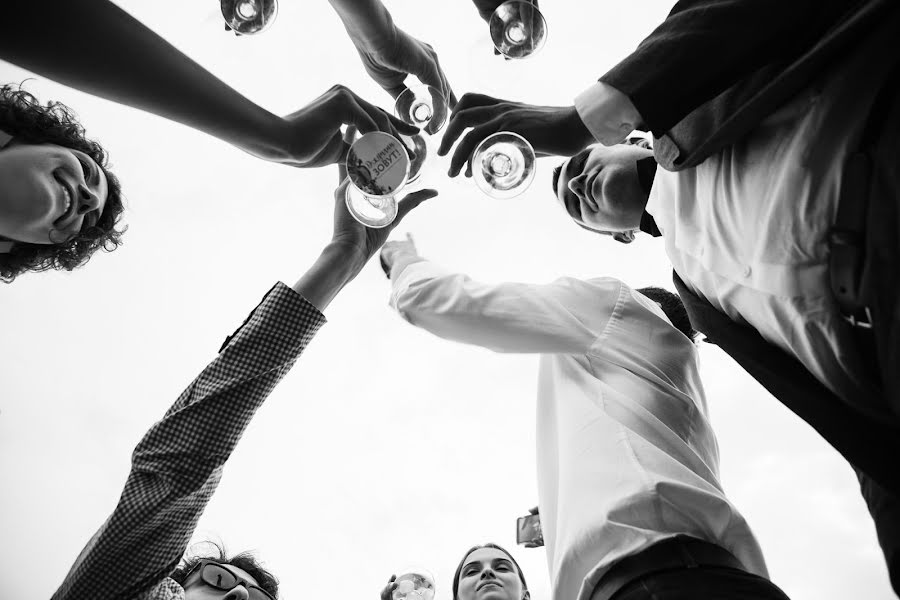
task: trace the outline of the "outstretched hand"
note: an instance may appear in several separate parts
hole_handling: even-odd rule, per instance
[[[399,586],[396,582],[396,575],[391,575],[386,585],[383,589],[380,596],[380,600],[392,600],[392,592]]]
[[[365,68],[369,75],[395,99],[408,88],[403,82],[409,74],[414,75],[423,83],[439,90],[451,108],[456,105],[457,100],[440,65],[437,54],[432,46],[413,37],[395,27],[390,32],[378,37],[376,41],[368,42],[352,38]]]
[[[466,176],[471,177],[471,156],[479,143],[490,135],[502,131],[514,132],[526,138],[532,145],[538,155],[551,155],[572,156],[593,142],[593,137],[581,120],[574,106],[566,107],[537,106],[503,100],[480,94],[470,93],[464,95],[454,109],[437,154],[444,157],[467,128],[474,128],[462,137],[452,157],[448,174],[451,178],[458,175],[464,163],[468,163]]]
[[[343,161],[350,145],[342,139],[341,125],[352,125],[361,132],[382,131],[396,137],[400,134],[413,135],[419,131],[416,127],[407,124],[361,98],[351,90],[341,85],[336,85],[306,106],[283,118],[279,124],[275,133],[278,150],[251,152],[265,159],[297,167],[319,167]]]
[[[407,195],[398,202],[398,212],[394,221],[388,226],[381,228],[369,228],[356,221],[350,213],[346,205],[345,196],[347,187],[350,183],[345,166],[342,162],[339,166],[339,185],[335,192],[334,228],[332,242],[352,249],[363,262],[368,261],[383,245],[392,231],[408,213],[424,201],[438,195],[437,191],[433,189],[418,190]],[[352,142],[356,133],[355,127],[348,127],[342,141],[349,146]]]

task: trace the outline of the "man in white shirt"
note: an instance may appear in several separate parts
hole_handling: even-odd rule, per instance
[[[388,243],[382,253],[382,264],[392,280],[392,304],[407,321],[446,339],[482,346],[500,352],[541,354],[538,382],[537,442],[539,501],[554,600],[669,599],[691,591],[715,598],[785,599],[785,595],[769,581],[760,547],[743,517],[725,496],[719,481],[717,443],[709,422],[692,329],[678,297],[657,287],[638,291],[611,277],[583,281],[565,277],[545,285],[512,283],[484,284],[445,270],[420,257],[411,241]]]

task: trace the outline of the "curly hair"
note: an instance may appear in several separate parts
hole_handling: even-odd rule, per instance
[[[209,544],[215,548],[215,552],[211,554],[190,556],[183,559],[181,563],[169,577],[183,586],[187,577],[201,560],[207,560],[240,568],[252,576],[257,582],[260,587],[274,597],[278,599],[278,591],[279,581],[274,575],[264,568],[251,552],[245,552],[229,557],[225,545],[210,541],[202,543]]]
[[[125,230],[116,228],[124,210],[120,182],[107,168],[107,154],[100,144],[86,138],[84,129],[70,108],[58,102],[50,102],[45,106],[33,95],[13,85],[1,85],[0,90],[0,129],[14,137],[16,142],[28,144],[53,144],[81,151],[90,156],[104,172],[108,181],[108,195],[104,209],[95,225],[82,230],[77,236],[61,244],[15,243],[9,253],[0,255],[0,280],[10,284],[18,275],[28,271],[38,272],[53,269],[70,271],[86,263],[97,250],[114,251],[121,243],[121,237]]]
[[[459,600],[459,585],[462,572],[467,557],[472,553],[477,550],[485,548],[492,548],[500,551],[507,555],[515,567],[523,588],[523,592],[528,592],[528,588],[523,571],[513,556],[509,552],[499,545],[492,543],[487,543],[474,546],[465,552],[457,567],[453,578],[452,589],[453,600]]]

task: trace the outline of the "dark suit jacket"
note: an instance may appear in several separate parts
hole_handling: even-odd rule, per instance
[[[684,0],[678,2],[666,20],[629,56],[600,79],[629,95],[655,137],[654,149],[658,164],[672,171],[693,167],[741,137],[803,88],[890,15],[900,10],[900,2],[893,0]]]

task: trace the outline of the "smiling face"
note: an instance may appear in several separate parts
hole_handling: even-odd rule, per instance
[[[109,189],[105,173],[90,156],[80,151],[52,144],[20,144],[9,146],[0,151],[0,235],[13,241],[37,244],[59,244],[71,238],[84,228],[96,225],[105,205]]]
[[[573,220],[591,230],[604,233],[630,231],[638,228],[648,198],[640,183],[637,167],[638,160],[654,156],[651,150],[632,145],[621,145],[606,147],[599,144],[585,150],[569,159],[554,171],[553,184],[554,194]]]
[[[464,559],[462,568],[459,575],[458,592],[458,600],[523,600],[529,594],[523,588],[522,581],[516,567],[510,557],[503,551],[496,548],[487,547],[474,550]]]

